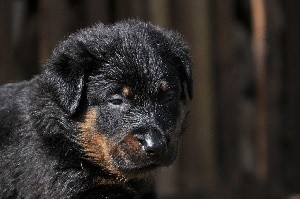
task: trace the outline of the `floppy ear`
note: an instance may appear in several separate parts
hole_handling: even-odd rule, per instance
[[[171,35],[169,35],[170,40],[171,40],[170,44],[172,53],[174,54],[176,58],[176,62],[178,65],[181,78],[186,84],[187,91],[190,101],[193,97],[193,90],[192,71],[192,66],[190,54],[188,46],[185,43],[180,35],[176,33],[172,32],[171,31]]]
[[[44,85],[53,98],[59,106],[63,108],[66,112],[70,114],[74,114],[79,104],[81,98],[84,85],[84,80],[87,70],[91,68],[96,58],[88,51],[86,46],[81,41],[70,39],[61,43],[58,47],[54,49],[53,54],[49,61],[46,64],[44,75]]]
[[[192,67],[190,54],[189,49],[187,45],[184,41],[182,37],[179,33],[171,31],[167,31],[158,27],[155,28],[160,31],[167,40],[167,42],[166,40],[167,46],[162,45],[165,49],[161,50],[168,55],[170,51],[172,55],[173,58],[175,55],[175,60],[174,60],[177,66],[177,70],[179,71],[183,83],[186,83],[186,87],[188,96],[191,101],[193,97],[193,90],[192,71]],[[167,48],[169,52],[164,52]],[[161,44],[159,40],[157,44]],[[165,40],[162,37],[161,40]]]
[[[184,82],[186,83],[186,87],[188,95],[190,100],[192,100],[193,96],[193,85],[192,74],[192,70],[191,61],[189,53],[187,49],[182,49],[183,51],[174,52],[176,53],[178,57],[180,62],[179,67],[180,74],[183,81]]]
[[[60,58],[60,61],[47,67],[45,71],[46,85],[51,94],[56,102],[68,113],[73,114],[79,104],[80,99],[83,88],[84,73],[84,69],[82,68],[76,63],[72,61],[65,58]]]

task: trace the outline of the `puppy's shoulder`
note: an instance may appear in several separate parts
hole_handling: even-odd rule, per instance
[[[22,124],[21,117],[21,113],[24,108],[25,110],[26,103],[24,103],[27,94],[28,93],[30,93],[30,88],[33,82],[29,81],[22,81],[24,82],[15,83],[11,83],[0,86],[0,134],[1,142],[3,142],[4,138],[9,136],[15,129],[15,127],[20,126],[21,122]]]
[[[23,81],[21,82],[15,83],[11,83],[5,84],[0,86],[0,105],[10,104],[10,103],[15,101],[15,100],[22,92],[23,91],[28,88],[32,85],[33,81]],[[0,106],[2,107],[4,106]]]

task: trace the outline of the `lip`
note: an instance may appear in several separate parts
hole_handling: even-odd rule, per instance
[[[126,172],[145,172],[153,170],[161,166],[155,163],[149,163],[151,164],[141,165],[121,166],[119,164],[118,168]]]
[[[144,154],[138,154],[138,155],[131,158],[124,158],[124,156],[114,157],[113,162],[113,163],[117,169],[121,171],[127,173],[145,173],[150,172],[158,168],[159,167],[167,166],[171,164],[176,158],[176,152],[177,151],[172,148],[165,151],[166,152],[158,156],[150,157],[143,153]]]
[[[152,170],[160,166],[157,164],[153,164],[155,163],[151,164],[141,167],[137,168],[138,171]]]

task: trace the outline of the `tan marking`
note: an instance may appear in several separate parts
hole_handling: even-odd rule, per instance
[[[160,86],[160,88],[164,91],[168,90],[170,88],[168,82],[164,81],[163,81]]]
[[[123,171],[117,168],[112,161],[112,157],[119,156],[125,161],[129,161],[127,158],[127,154],[117,146],[114,142],[109,140],[104,134],[96,130],[95,124],[98,113],[97,109],[89,109],[86,114],[83,122],[80,122],[78,126],[80,131],[78,139],[83,151],[85,152],[86,158],[95,164],[101,166],[103,170],[113,175],[104,178],[95,176],[94,182],[97,184],[107,184],[113,185],[117,184],[122,185],[130,179],[141,178],[149,175],[149,173],[142,172],[142,173],[129,172]],[[140,146],[138,141],[131,135],[129,135],[124,138],[127,146],[130,150],[138,150]]]
[[[131,88],[128,86],[124,86],[122,90],[122,94],[126,97],[128,97],[129,96],[131,92]]]
[[[124,140],[125,140],[126,144],[129,148],[130,150],[137,151],[140,149],[140,143],[132,134],[128,134],[130,135],[126,136]]]
[[[96,184],[105,185],[118,185],[123,184],[129,181],[127,180],[129,179],[117,176],[116,178],[109,178],[97,177],[94,179],[94,183]]]
[[[79,126],[81,132],[79,136],[79,141],[88,159],[97,164],[102,166],[103,168],[108,170],[110,172],[115,173],[119,173],[117,169],[114,166],[111,159],[110,155],[110,151],[112,147],[112,145],[109,141],[106,136],[99,132],[95,129],[95,123],[97,116],[97,110],[95,109],[89,109],[85,117],[84,122],[80,123]]]
[[[100,177],[98,177],[94,179],[95,186],[96,185],[100,185],[117,186],[121,187],[125,190],[135,196],[134,198],[140,198],[136,189],[132,188],[128,179],[119,179],[121,178],[111,179],[112,178],[107,179]],[[148,189],[150,190],[149,187]]]
[[[97,115],[97,110],[95,109],[92,109],[88,110],[85,116],[84,122],[80,123],[79,126],[80,129],[85,132],[85,131],[89,131],[90,130],[95,131],[95,122]]]

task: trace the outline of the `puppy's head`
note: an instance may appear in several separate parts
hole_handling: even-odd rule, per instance
[[[97,25],[91,28],[82,30],[72,35],[55,49],[52,57],[47,64],[45,72],[45,80],[52,93],[54,99],[70,118],[74,115],[81,115],[81,119],[76,122],[77,126],[76,138],[84,157],[94,164],[111,173],[126,175],[141,173],[157,167],[171,164],[175,159],[188,104],[192,97],[192,84],[190,59],[187,47],[180,37],[175,33],[148,24],[132,20],[110,26]]]

